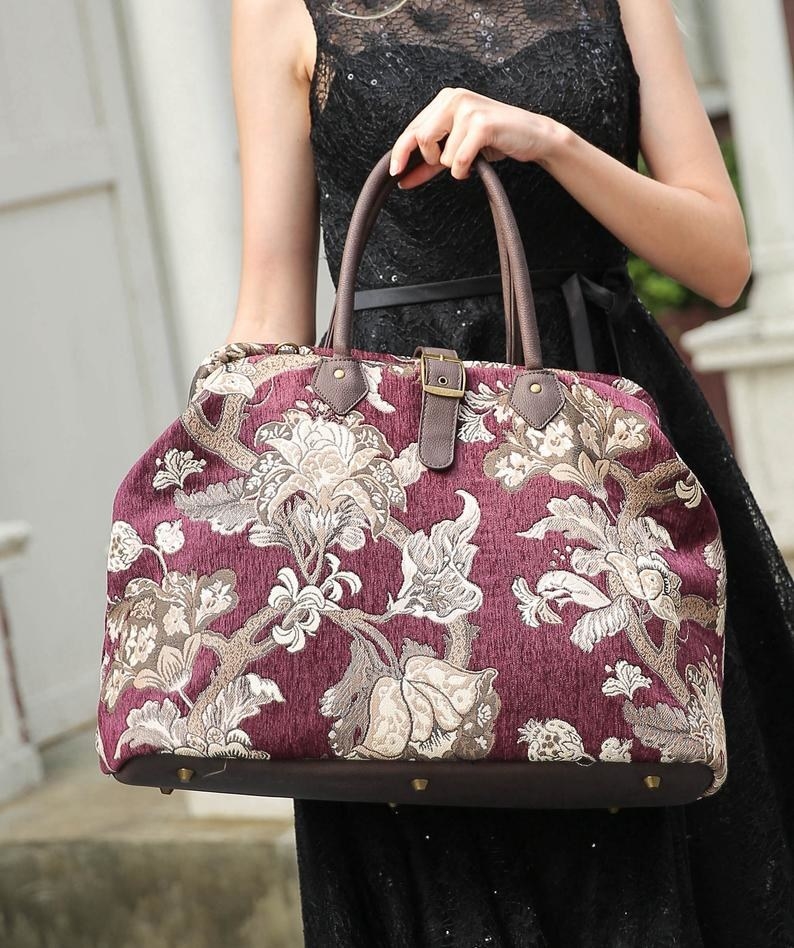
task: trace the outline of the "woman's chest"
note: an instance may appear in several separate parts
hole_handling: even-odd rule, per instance
[[[553,117],[616,157],[630,161],[639,115],[638,79],[621,24],[616,0],[609,0],[599,16],[574,15],[566,1],[527,0],[522,4],[498,2],[478,5],[457,0],[410,0],[398,10],[375,19],[335,18],[325,10],[321,18],[315,15],[316,45],[310,92],[313,144],[319,155],[356,142],[374,162],[407,125],[445,87],[463,87],[502,102]]]

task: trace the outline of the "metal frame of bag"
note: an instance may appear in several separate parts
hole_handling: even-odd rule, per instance
[[[166,691],[167,671],[178,667],[177,648],[131,665],[143,626],[124,626],[148,589],[163,594],[145,577],[127,583],[124,599],[109,599],[96,746],[104,769],[122,783],[160,787],[165,794],[179,788],[260,795],[373,802],[561,808],[673,805],[708,797],[721,787],[727,772],[721,700],[725,610],[725,564],[716,516],[698,481],[669,445],[671,477],[655,485],[659,499],[699,513],[711,533],[701,550],[706,587],[713,571],[714,598],[680,590],[681,579],[657,551],[673,545],[665,528],[638,514],[636,530],[656,532],[648,542],[658,549],[631,558],[624,549],[586,551],[579,557],[581,577],[556,569],[559,590],[517,588],[518,610],[531,627],[559,625],[564,608],[599,603],[602,614],[586,627],[596,643],[624,634],[642,644],[647,662],[667,671],[666,683],[679,705],[660,702],[634,706],[635,691],[654,687],[640,666],[627,661],[603,684],[603,694],[623,701],[624,714],[634,729],[633,747],[647,759],[634,759],[615,737],[603,742],[600,754],[587,753],[575,725],[557,718],[529,717],[518,739],[529,746],[525,759],[496,759],[480,754],[462,731],[474,721],[470,694],[486,694],[485,675],[435,655],[431,646],[415,642],[401,672],[381,675],[369,696],[369,724],[357,727],[356,753],[290,758],[251,752],[251,741],[241,724],[209,749]],[[509,379],[501,410],[514,419],[520,433],[540,436],[570,406],[573,386],[588,400],[588,385],[611,385],[616,399],[638,398],[639,413],[614,409],[649,442],[655,409],[649,396],[627,379],[543,367],[530,278],[518,227],[499,177],[481,153],[472,164],[484,184],[496,227],[502,271],[507,337],[507,364],[459,359],[455,350],[417,345],[413,358],[382,356],[383,363],[419,369],[413,379],[421,400],[416,425],[416,455],[427,477],[456,470],[462,405],[467,393],[467,368],[496,365]],[[317,357],[310,388],[337,417],[347,417],[370,396],[374,360],[355,355],[350,346],[355,279],[366,241],[377,215],[399,178],[387,174],[387,152],[369,174],[354,208],[344,248],[325,356],[318,347],[240,343],[214,351],[195,373],[182,425],[205,389],[223,378],[223,371],[258,355],[265,359],[288,353]],[[143,544],[135,528],[118,516],[130,501],[127,490],[142,492],[141,467],[161,446],[157,441],[128,474],[115,497],[108,574],[129,571]],[[679,629],[697,627],[712,661],[690,662],[683,676],[670,660],[671,628]],[[580,474],[554,469],[565,487],[580,478],[604,478],[615,457],[580,462]],[[161,696],[128,709],[124,723],[113,720],[114,701],[161,684]],[[625,589],[613,602],[589,580],[606,572],[614,590],[623,582]],[[378,686],[396,723],[373,724]],[[431,726],[444,754],[423,753],[419,737]],[[666,635],[656,655],[651,637],[639,632],[643,617]],[[263,691],[265,678],[250,673],[234,680]],[[494,747],[494,724],[480,726],[478,741]],[[408,713],[411,741],[394,738]],[[555,526],[551,517],[533,527],[538,537]],[[110,731],[117,743],[112,759],[105,745]],[[139,751],[113,766],[120,749]],[[175,521],[163,521],[155,528],[178,532]],[[207,721],[220,714],[215,705],[205,705]],[[192,708],[184,680],[178,694]],[[490,702],[492,716],[509,695]],[[402,741],[401,758],[386,755]],[[236,699],[253,701],[239,686]],[[415,151],[404,175],[421,156]]]

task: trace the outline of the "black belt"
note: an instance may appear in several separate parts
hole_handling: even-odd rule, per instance
[[[634,294],[634,284],[624,263],[614,266],[592,270],[588,269],[560,268],[529,271],[532,289],[556,286],[561,287],[567,308],[577,367],[581,371],[598,372],[585,300],[590,301],[604,311],[619,373],[623,375],[614,324]],[[409,285],[377,287],[355,291],[353,310],[493,294],[503,295],[501,274],[497,273],[450,280]],[[613,288],[604,284],[613,284]]]

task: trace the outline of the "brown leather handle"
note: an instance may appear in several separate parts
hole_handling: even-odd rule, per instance
[[[532,369],[542,368],[541,348],[534,303],[526,257],[516,220],[503,186],[496,172],[480,152],[471,164],[483,181],[497,232],[499,246],[509,354],[514,344],[513,336],[514,314],[517,318],[525,367]],[[326,343],[337,356],[350,356],[350,344],[356,276],[366,242],[379,212],[400,177],[408,172],[422,157],[418,147],[411,155],[402,175],[393,176],[388,173],[390,151],[386,152],[373,168],[362,187],[353,210],[344,247],[331,321],[326,336]]]
[[[516,332],[518,326],[515,312],[516,302],[510,271],[509,252],[504,242],[504,236],[501,228],[496,221],[496,231],[503,291],[506,346],[506,362],[516,364],[523,359],[521,341]],[[361,240],[365,245],[369,238],[377,216],[392,190],[384,189],[370,206],[361,234]],[[405,167],[396,178],[397,182],[424,159],[418,146],[410,154]],[[337,297],[335,299],[326,335],[326,345],[332,348],[334,335],[337,309]],[[438,143],[443,146],[447,136]]]

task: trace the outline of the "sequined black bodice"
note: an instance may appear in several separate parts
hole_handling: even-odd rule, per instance
[[[621,25],[618,0],[484,0],[411,0],[386,15],[364,19],[341,15],[336,9],[366,17],[397,5],[390,0],[307,0],[317,35],[317,59],[310,92],[311,137],[320,192],[321,220],[329,269],[336,284],[347,227],[355,200],[369,171],[414,116],[445,86],[464,87],[500,101],[553,117],[632,168],[638,167],[639,81]],[[421,282],[499,271],[495,234],[484,191],[476,171],[463,181],[444,171],[418,188],[392,192],[378,218],[359,271],[358,285],[368,287]],[[627,249],[591,215],[540,164],[507,158],[494,162],[519,222],[530,268],[566,266],[596,267],[624,262]]]

